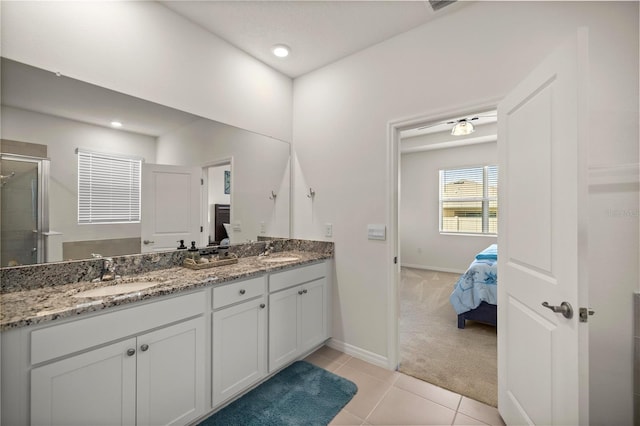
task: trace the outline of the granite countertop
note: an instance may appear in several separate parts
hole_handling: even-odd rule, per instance
[[[238,263],[198,270],[193,270],[180,266],[152,271],[136,275],[124,276],[121,280],[97,282],[86,281],[41,288],[31,289],[2,294],[0,305],[0,331],[44,323],[58,319],[67,318],[112,307],[216,285],[242,278],[255,276],[332,257],[325,253],[301,251],[288,251],[271,254],[268,258],[287,257],[296,257],[296,260],[272,263],[264,261],[261,256],[239,257]],[[91,289],[133,281],[161,281],[162,283],[149,288],[128,293],[110,296],[88,297],[77,298],[72,295]]]

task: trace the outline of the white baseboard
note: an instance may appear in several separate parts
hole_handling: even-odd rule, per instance
[[[450,268],[446,268],[431,266],[408,264],[403,263],[400,267],[405,267],[417,269],[427,270],[431,270],[441,272],[455,273],[464,274],[466,270],[462,270]]]
[[[332,338],[325,344],[332,348],[354,357],[386,369],[390,369],[388,363],[388,358],[363,349]]]

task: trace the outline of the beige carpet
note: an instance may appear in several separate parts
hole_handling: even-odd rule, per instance
[[[407,268],[402,268],[400,290],[400,371],[428,382],[493,406],[497,406],[497,335],[495,327],[467,320],[465,329],[457,329],[457,316],[449,301],[449,296],[460,274],[447,273]]]

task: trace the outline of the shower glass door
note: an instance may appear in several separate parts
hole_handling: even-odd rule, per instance
[[[0,266],[16,266],[45,262],[44,233],[49,222],[45,216],[47,200],[48,160],[44,159],[3,154],[0,158]]]

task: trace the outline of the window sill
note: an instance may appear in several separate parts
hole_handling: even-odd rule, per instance
[[[440,235],[455,236],[477,237],[492,237],[497,238],[497,234],[481,233],[465,233],[445,232],[439,232]]]

